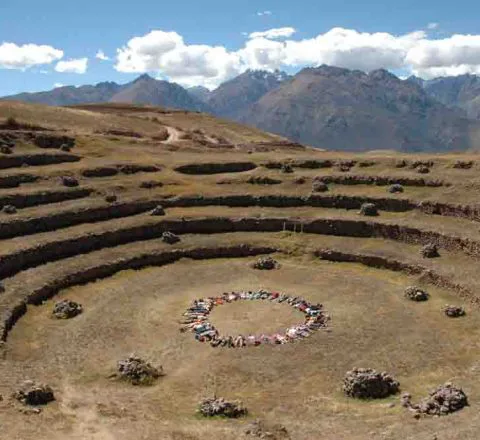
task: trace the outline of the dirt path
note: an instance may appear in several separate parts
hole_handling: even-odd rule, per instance
[[[169,138],[165,141],[163,142],[169,144],[177,142],[181,140],[180,137],[180,131],[173,127],[167,126],[164,127],[167,129],[169,136]]]
[[[99,404],[94,401],[94,395],[86,396],[75,391],[74,387],[65,382],[62,392],[61,411],[68,416],[73,418],[73,429],[69,436],[70,439],[87,439],[98,440],[115,440],[116,436],[110,430],[105,422],[102,418],[99,412]],[[62,433],[61,439],[65,438]]]

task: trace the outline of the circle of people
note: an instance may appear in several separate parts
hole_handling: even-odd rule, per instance
[[[183,315],[183,319],[181,323],[181,331],[194,333],[196,340],[200,342],[209,342],[212,347],[221,347],[240,348],[248,346],[258,346],[262,344],[286,344],[308,337],[315,331],[326,327],[330,318],[325,312],[321,304],[312,304],[300,297],[294,297],[278,292],[269,292],[264,290],[246,291],[225,293],[221,296],[196,299]],[[261,300],[287,304],[303,313],[305,317],[304,323],[289,327],[283,332],[273,334],[224,336],[209,322],[208,317],[214,307],[225,304],[235,302],[241,300]]]

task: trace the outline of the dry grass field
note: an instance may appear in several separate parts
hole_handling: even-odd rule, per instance
[[[11,145],[0,154],[0,207],[15,205],[16,213],[0,212],[0,279],[5,291],[0,292],[0,420],[1,438],[25,440],[89,439],[201,440],[248,439],[244,429],[255,419],[285,426],[290,440],[448,440],[480,438],[480,279],[480,206],[478,202],[480,159],[477,155],[402,155],[383,150],[360,155],[314,150],[250,128],[200,114],[118,105],[53,108],[5,102],[0,104],[0,145]],[[324,306],[331,318],[328,327],[292,344],[237,348],[214,347],[196,341],[192,333],[180,333],[180,317],[194,299],[235,291],[262,289],[284,292]],[[468,394],[469,406],[449,416],[416,418],[400,404],[400,395],[365,401],[348,398],[342,392],[343,376],[355,366],[390,372],[417,402],[435,387],[451,380]],[[215,307],[209,319],[224,334],[274,333],[302,321],[302,314],[283,304],[266,301],[244,301]],[[133,352],[164,368],[165,374],[150,386],[134,386],[111,378],[119,361]],[[26,378],[46,383],[53,388],[56,400],[32,415],[10,397]],[[200,399],[214,395],[243,401],[250,414],[240,419],[203,418],[195,412]],[[55,302],[66,298],[82,304],[84,313],[70,320],[51,319]],[[59,146],[39,147],[38,136],[74,138],[75,146],[69,151]],[[421,304],[405,299],[403,290],[412,284],[428,290],[431,299]],[[258,271],[251,267],[260,255],[272,255],[281,265],[274,271]],[[463,305],[468,313],[461,319],[448,319],[441,309],[447,304]],[[437,243],[441,257],[426,260],[420,253],[422,245]],[[358,214],[362,203],[376,203],[380,215],[368,218]],[[164,230],[178,234],[181,240],[172,246],[160,240]],[[321,180],[328,184],[327,192],[312,192],[312,183]],[[395,195],[387,191],[392,183],[402,183],[404,191]],[[77,178],[78,186],[70,187],[61,184],[64,176]],[[149,215],[158,204],[165,208],[165,216]],[[276,184],[258,184],[267,177]],[[426,164],[428,173],[418,172]]]

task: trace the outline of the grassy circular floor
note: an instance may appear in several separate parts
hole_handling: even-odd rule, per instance
[[[10,385],[28,377],[40,377],[55,389],[58,400],[37,417],[50,421],[40,425],[27,422],[15,427],[21,438],[31,439],[34,433],[69,436],[73,438],[153,438],[153,432],[165,439],[202,439],[239,438],[243,421],[200,420],[195,415],[196,404],[201,397],[210,393],[243,400],[254,417],[281,420],[298,439],[317,438],[315,433],[330,432],[328,438],[363,438],[370,433],[372,438],[393,439],[402,438],[428,439],[453,423],[458,431],[464,418],[470,418],[462,438],[471,438],[469,431],[479,425],[470,408],[447,418],[416,422],[398,403],[398,398],[372,402],[359,402],[345,398],[341,392],[341,382],[346,371],[356,366],[390,371],[400,381],[402,390],[411,392],[415,399],[425,396],[429,389],[450,379],[465,388],[475,402],[480,395],[478,354],[480,330],[479,312],[467,308],[468,314],[464,319],[447,319],[441,312],[445,303],[460,303],[453,293],[430,287],[431,299],[424,303],[414,303],[403,298],[403,289],[415,281],[401,274],[350,264],[331,263],[279,255],[281,270],[257,271],[249,267],[250,259],[215,260],[199,262],[184,260],[165,267],[123,272],[105,280],[69,289],[42,306],[32,306],[11,332],[5,361],[0,366],[0,373]],[[193,299],[222,293],[226,291],[259,288],[271,289],[305,297],[308,301],[323,303],[331,318],[328,331],[320,330],[307,339],[293,344],[239,349],[215,348],[196,342],[190,333],[180,334],[178,320]],[[303,320],[303,314],[285,305],[258,301],[243,301],[215,308],[211,315],[211,322],[225,333],[276,331]],[[134,387],[107,379],[118,361],[133,352],[163,365],[166,375],[151,388]],[[51,318],[53,301],[66,298],[82,303],[85,312],[73,320],[59,321]],[[12,411],[5,423],[12,426],[24,419]]]

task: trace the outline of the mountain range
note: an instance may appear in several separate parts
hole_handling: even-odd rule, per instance
[[[186,89],[177,84],[143,75],[129,83],[121,85],[113,82],[106,82],[78,87],[68,86],[41,93],[27,93],[1,98],[51,105],[70,105],[105,102],[126,102],[205,112],[249,124],[305,144],[330,149],[361,151],[379,149],[393,149],[403,151],[442,151],[478,149],[480,145],[480,78],[474,75],[440,78],[427,81],[414,77],[403,80],[383,69],[368,73],[329,66],[321,66],[316,68],[305,68],[292,77],[280,71],[271,72],[250,70],[222,84],[213,91],[198,86]]]
[[[425,89],[428,95],[434,98],[444,104],[451,107],[457,107],[463,109],[468,117],[474,119],[480,119],[480,77],[476,75],[468,74],[452,77],[442,77],[426,81],[416,77],[411,77],[407,80],[415,82]]]
[[[144,74],[133,81],[124,85],[113,82],[103,82],[96,85],[86,85],[78,87],[72,86],[63,86],[50,91],[35,93],[26,93],[5,97],[0,99],[16,100],[34,103],[58,106],[65,106],[81,104],[89,104],[107,102],[124,102],[136,104],[146,104],[195,111],[210,111],[209,107],[200,99],[177,84],[155,79],[146,74]]]
[[[204,101],[210,107],[212,112],[218,116],[230,118],[238,120],[245,111],[262,97],[271,91],[279,87],[291,77],[283,72],[277,71],[271,73],[264,71],[255,71],[249,70],[244,73],[222,84],[215,90],[204,97]]]

